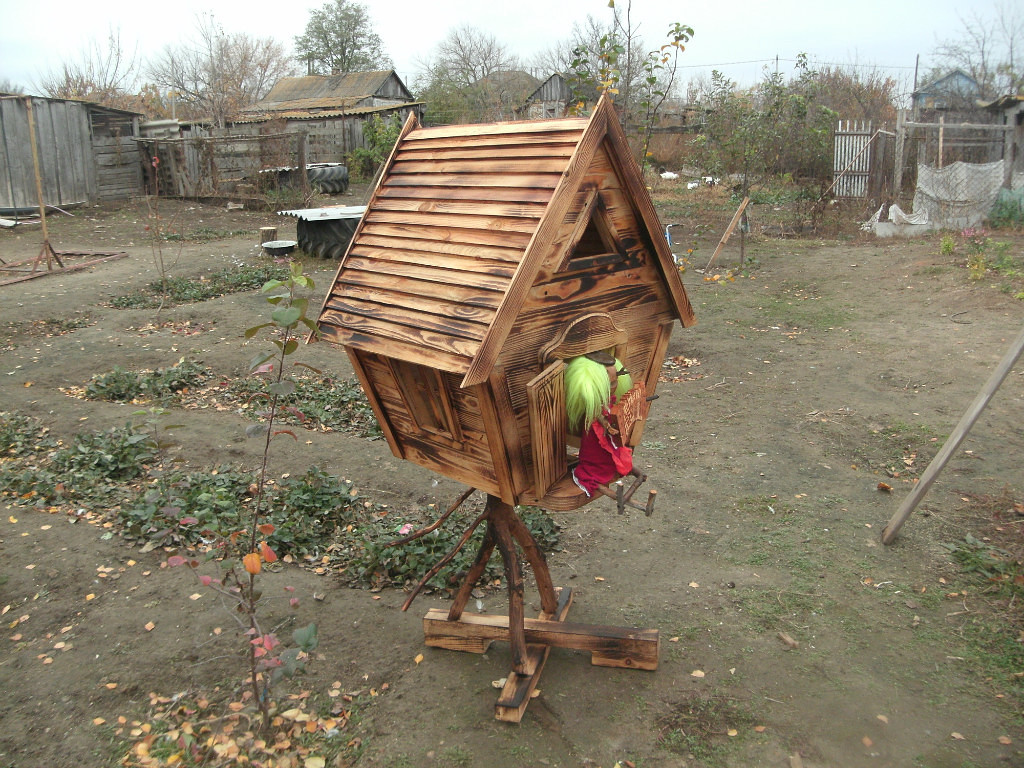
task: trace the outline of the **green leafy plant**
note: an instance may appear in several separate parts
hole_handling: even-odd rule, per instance
[[[241,630],[247,642],[248,683],[261,715],[263,732],[270,728],[272,715],[270,688],[281,677],[293,674],[300,669],[306,657],[317,645],[317,629],[314,623],[293,633],[294,646],[286,648],[273,631],[263,628],[261,617],[262,590],[258,578],[265,565],[278,561],[278,555],[269,541],[278,529],[271,519],[272,498],[269,492],[268,474],[271,440],[278,435],[296,436],[288,430],[277,430],[276,420],[283,406],[281,400],[295,392],[295,383],[284,375],[286,361],[299,349],[298,335],[303,327],[316,333],[316,326],[308,316],[308,299],[298,294],[314,287],[313,281],[303,274],[301,263],[291,262],[286,277],[268,280],[261,289],[272,308],[271,320],[245,330],[245,338],[250,339],[266,329],[271,329],[273,349],[257,354],[250,362],[250,372],[271,375],[272,381],[263,397],[266,402],[265,423],[252,426],[246,433],[263,438],[263,450],[255,481],[248,489],[253,498],[246,519],[239,528],[220,540],[216,552],[221,555],[222,575],[219,579],[199,572],[199,560],[181,555],[171,556],[166,563],[171,567],[187,565],[202,583],[234,605]],[[191,515],[178,518],[178,528],[199,525],[199,518]],[[297,598],[291,598],[290,603],[297,606]]]
[[[949,234],[944,234],[941,239],[940,244],[940,254],[946,256],[951,255],[955,252],[956,244],[954,237]]]
[[[55,442],[49,435],[49,429],[43,425],[37,418],[16,412],[0,412],[0,456],[11,456],[16,457],[31,456],[49,451],[55,446]]]
[[[1024,564],[1019,557],[990,543],[981,540],[967,533],[962,541],[942,544],[951,554],[954,560],[958,562],[966,573],[978,576],[1009,596],[1024,597]]]
[[[330,429],[352,433],[364,437],[380,437],[382,432],[367,398],[357,380],[326,377],[308,371],[293,378],[295,391],[281,398],[282,409],[278,418],[288,423],[301,423],[308,427],[320,425]],[[259,401],[254,395],[267,395],[270,382],[263,378],[251,377],[232,382],[228,387],[229,394],[243,401],[242,410],[255,418],[259,412]]]
[[[354,148],[349,154],[347,160],[349,169],[355,179],[366,180],[372,179],[381,165],[386,161],[399,136],[401,125],[397,118],[385,120],[379,115],[375,115],[364,123],[363,134],[365,146]]]
[[[258,289],[269,280],[280,280],[288,275],[288,268],[277,264],[243,265],[219,270],[197,278],[190,278],[166,276],[160,280],[149,283],[144,289],[111,299],[111,306],[120,309],[164,307],[167,302],[179,303],[204,301],[227,294]]]
[[[379,586],[403,586],[417,582],[437,563],[455,547],[473,516],[453,515],[450,526],[439,528],[411,541],[396,545],[395,541],[408,534],[415,527],[410,523],[398,524],[390,520],[378,518],[362,526],[351,534],[359,542],[349,546],[347,552],[352,578]],[[427,582],[426,586],[438,589],[445,589],[457,584],[459,578],[472,564],[484,532],[478,529],[466,545]],[[542,550],[551,551],[558,548],[560,538],[558,526],[547,513],[540,509],[528,507],[520,510],[520,516]],[[501,562],[496,557],[488,562],[484,575],[484,579],[495,579],[503,574]]]
[[[153,371],[133,372],[116,366],[109,372],[93,376],[85,390],[85,396],[90,399],[124,402],[130,402],[139,398],[165,399],[184,390],[201,385],[210,375],[209,370],[196,361],[190,361],[183,358],[175,365]]]

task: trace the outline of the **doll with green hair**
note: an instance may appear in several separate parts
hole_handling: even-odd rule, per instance
[[[620,436],[609,420],[611,409],[615,402],[632,387],[631,378],[621,362],[608,352],[598,352],[572,358],[567,364],[564,374],[564,380],[569,431],[580,436],[579,460],[572,473],[575,484],[590,497],[600,487],[632,471],[632,449],[621,444]]]

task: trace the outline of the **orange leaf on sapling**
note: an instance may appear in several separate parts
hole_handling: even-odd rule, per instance
[[[276,554],[269,546],[266,542],[260,542],[260,553],[265,561],[269,563],[275,562],[278,559]]]
[[[249,574],[254,575],[261,573],[261,559],[259,553],[252,552],[247,554],[243,558],[243,564],[245,569]]]

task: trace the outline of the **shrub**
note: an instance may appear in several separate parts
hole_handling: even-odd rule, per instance
[[[159,399],[167,398],[188,388],[199,386],[209,377],[209,370],[196,361],[189,361],[182,359],[176,365],[150,372],[133,372],[116,366],[109,372],[94,376],[86,387],[85,396],[90,399],[120,402],[129,402],[144,397]]]

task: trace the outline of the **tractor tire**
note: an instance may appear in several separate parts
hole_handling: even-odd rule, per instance
[[[349,185],[349,175],[347,166],[335,166],[317,167],[309,169],[308,173],[311,184],[316,187],[321,193],[332,194],[345,193]]]
[[[299,248],[311,256],[324,259],[340,259],[344,254],[358,224],[358,219],[342,219],[307,221],[299,218],[296,225],[297,240]]]

